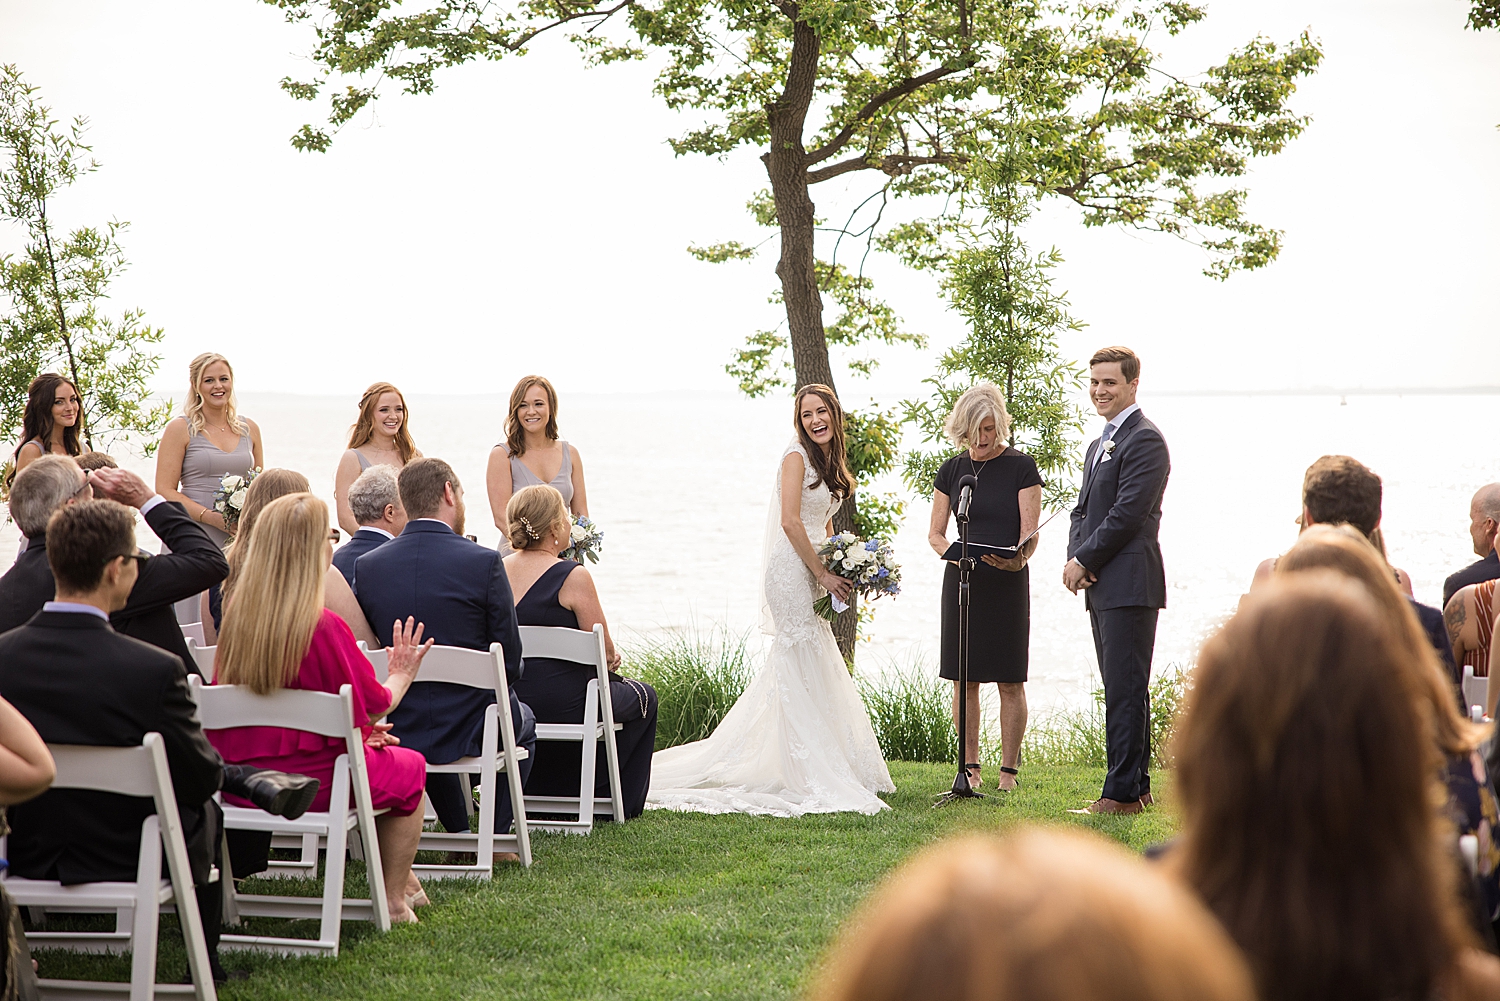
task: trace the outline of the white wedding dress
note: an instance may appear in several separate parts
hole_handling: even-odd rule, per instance
[[[866,712],[828,624],[813,611],[813,601],[823,593],[780,527],[780,469],[768,519],[763,578],[763,627],[775,637],[763,666],[713,733],[706,739],[655,753],[647,808],[710,813],[744,813],[791,817],[805,814],[849,811],[870,814],[889,808],[875,793],[895,790]],[[823,541],[828,520],[839,506],[824,483],[806,490],[817,477],[800,443],[794,442],[783,455],[801,453],[805,467],[801,511],[803,527],[815,546]]]

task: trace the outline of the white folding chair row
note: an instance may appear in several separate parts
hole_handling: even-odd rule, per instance
[[[60,948],[86,952],[132,953],[131,978],[129,984],[39,979],[38,984],[43,997],[117,997],[128,994],[130,1001],[147,1001],[160,995],[190,995],[201,1001],[215,1001],[216,995],[181,824],[162,737],[148,732],[139,748],[48,745],[57,769],[52,789],[82,789],[153,798],[156,814],[143,821],[135,882],[101,882],[64,886],[55,881],[32,880],[7,874],[0,882],[18,905],[52,911],[117,914],[116,932],[31,932],[26,935],[31,948]],[[160,910],[166,905],[174,905],[186,943],[192,984],[155,984]],[[164,843],[169,879],[161,878]]]
[[[624,727],[614,722],[602,623],[596,624],[591,632],[559,627],[520,626],[524,658],[547,658],[568,661],[594,668],[597,676],[587,683],[582,722],[576,724],[538,723],[536,729],[537,741],[580,742],[582,751],[578,796],[526,796],[526,806],[531,813],[576,814],[576,821],[534,821],[536,829],[588,835],[592,830],[596,814],[623,823],[625,815],[615,733]],[[594,796],[597,748],[603,742],[611,795],[607,798]]]
[[[1473,666],[1465,664],[1463,668],[1462,689],[1466,705],[1470,706],[1470,715],[1474,722],[1482,722],[1488,705],[1489,677],[1475,677]]]
[[[204,678],[211,680],[214,676],[216,652],[216,646],[202,646],[201,624],[197,639],[186,635],[186,628],[184,632],[188,649]]]
[[[206,685],[194,675],[189,681],[203,727],[210,730],[249,726],[282,727],[344,740],[345,750],[335,761],[328,809],[288,820],[254,808],[224,806],[226,830],[271,831],[274,837],[304,844],[303,870],[315,876],[319,845],[326,849],[323,893],[320,898],[238,894],[231,879],[225,881],[226,909],[231,914],[301,919],[317,918],[320,922],[317,940],[231,934],[221,936],[221,949],[248,949],[286,954],[337,955],[342,920],[369,920],[383,933],[391,928],[374,821],[378,812],[373,807],[365,766],[363,738],[353,718],[352,686],[344,684],[338,694],[284,689],[262,696],[240,686]],[[358,833],[366,863],[370,898],[349,900],[342,895],[351,830]]]
[[[528,755],[525,749],[516,746],[513,720],[509,711],[510,698],[502,648],[496,643],[487,651],[436,645],[426,653],[415,681],[447,683],[493,692],[496,702],[485,709],[480,754],[444,764],[427,763],[427,774],[453,774],[461,776],[467,794],[467,775],[479,775],[480,802],[477,833],[424,831],[418,849],[476,854],[473,865],[421,864],[412,867],[420,878],[465,877],[491,879],[494,851],[511,851],[519,855],[522,866],[529,866],[532,860],[527,813],[518,764]],[[514,818],[514,833],[494,832],[494,819],[498,805],[497,775],[505,774]],[[382,682],[389,676],[385,649],[371,650],[359,644]]]

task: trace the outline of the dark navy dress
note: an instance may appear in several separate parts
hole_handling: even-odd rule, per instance
[[[610,693],[615,722],[624,725],[616,734],[626,817],[637,817],[643,811],[649,785],[657,719],[657,695],[652,686],[611,673]],[[514,686],[518,698],[534,711],[537,723],[577,723],[582,721],[587,684],[597,676],[594,668],[566,661],[526,657],[522,677]],[[577,796],[581,763],[581,745],[572,742],[540,741],[535,749],[533,767],[524,787],[529,795]],[[570,573],[579,568],[579,563],[562,560],[544,572],[515,605],[518,625],[580,628],[575,613],[559,604],[558,595]],[[606,797],[610,794],[606,759],[601,748],[596,761],[595,796]]]

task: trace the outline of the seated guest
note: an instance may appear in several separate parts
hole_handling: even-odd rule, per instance
[[[1243,958],[1215,920],[1189,892],[1159,870],[1111,842],[1077,831],[1029,829],[1002,839],[973,835],[936,844],[887,878],[846,925],[808,997],[814,1001],[1249,1001],[1255,996]]]
[[[1492,642],[1499,603],[1495,599],[1497,585],[1500,581],[1491,580],[1461,587],[1449,601],[1443,612],[1455,663],[1472,667],[1476,677],[1488,677]],[[1486,712],[1493,717],[1500,686],[1492,686]]]
[[[395,471],[389,465],[373,465],[360,474],[349,487],[347,493],[348,504],[358,527],[348,542],[334,552],[333,563],[353,589],[355,583],[355,561],[361,556],[393,538],[404,529],[408,517],[401,504]]]
[[[306,477],[293,470],[275,468],[264,471],[251,483],[238,522],[237,534],[227,550],[229,573],[223,588],[223,601],[227,602],[237,582],[238,570],[244,563],[254,526],[261,511],[274,500],[293,493],[309,492],[310,487]],[[324,606],[344,620],[357,638],[373,649],[379,645],[374,632],[366,621],[348,583],[338,571],[329,566],[325,572]],[[204,618],[203,626],[208,642],[212,644],[223,613],[221,605]]]
[[[200,729],[180,657],[111,630],[108,617],[126,606],[143,560],[136,552],[134,515],[127,507],[109,500],[86,500],[64,507],[52,516],[44,539],[57,593],[29,623],[0,636],[0,692],[49,743],[137,747],[149,731],[163,737],[215,980],[225,977],[217,955],[221,918],[220,882],[209,882],[211,866],[218,864],[222,813],[212,798],[223,778],[223,763]],[[142,821],[155,811],[151,800],[95,790],[50,790],[30,802],[9,808],[8,867],[19,877],[74,883],[135,880]]]
[[[366,738],[365,762],[375,810],[388,810],[375,819],[391,920],[396,923],[416,921],[411,907],[427,901],[411,868],[421,833],[425,760],[416,751],[398,746],[379,719],[400,703],[431,643],[421,644],[421,625],[395,623],[387,683],[382,686],[347,625],[324,605],[321,594],[332,553],[327,505],[309,493],[295,493],[275,500],[261,510],[249,551],[241,564],[234,594],[226,610],[217,653],[215,683],[243,685],[260,694],[289,689],[337,693],[342,685],[352,685],[356,721]],[[264,768],[288,769],[322,779],[323,787],[312,808],[327,811],[335,761],[346,749],[344,740],[275,727],[243,727],[210,732],[210,739],[228,761]]]
[[[1500,997],[1500,961],[1479,951],[1465,923],[1448,853],[1452,830],[1433,806],[1442,757],[1434,740],[1433,703],[1424,673],[1412,669],[1409,644],[1389,615],[1361,584],[1330,572],[1307,571],[1272,582],[1246,598],[1236,616],[1204,644],[1176,737],[1177,787],[1183,810],[1183,832],[1168,862],[1198,893],[1247,956],[1262,1001],[1475,999]]]
[[[174,613],[173,603],[194,595],[223,580],[228,568],[223,554],[206,532],[185,513],[181,506],[154,493],[137,474],[104,465],[86,474],[72,458],[51,455],[38,458],[17,476],[10,497],[10,512],[30,541],[27,549],[0,581],[0,633],[27,622],[54,595],[54,583],[46,549],[46,525],[54,512],[70,504],[97,495],[139,509],[147,524],[169,550],[144,561],[126,603],[110,617],[114,630],[174,653],[189,672],[198,673]]]
[[[658,710],[657,693],[650,685],[614,674],[620,664],[591,575],[581,564],[558,558],[558,553],[570,546],[570,519],[561,494],[549,485],[531,485],[517,490],[508,503],[509,540],[515,552],[503,561],[512,592],[521,596],[515,603],[517,624],[591,630],[596,623],[603,625],[610,680],[610,696],[615,722],[625,727],[616,736],[626,817],[637,817],[643,810],[649,786]],[[534,711],[538,723],[578,723],[583,717],[587,684],[597,677],[595,669],[567,661],[527,657],[523,675],[516,685],[517,696]],[[569,796],[578,793],[582,746],[572,742],[541,742],[525,789],[532,795]],[[608,766],[601,753],[596,766],[595,795],[610,797]]]
[[[1316,525],[1348,524],[1369,540],[1385,561],[1386,551],[1379,528],[1382,514],[1382,484],[1380,476],[1349,456],[1332,455],[1319,458],[1306,471],[1303,488],[1303,509],[1298,521],[1300,533]],[[1438,654],[1455,685],[1461,676],[1454,661],[1443,623],[1443,612],[1414,600],[1410,576],[1400,569],[1391,568],[1394,579],[1408,598],[1430,643]],[[1250,589],[1269,579],[1276,565],[1275,558],[1259,564]]]
[[[512,687],[521,677],[521,645],[509,582],[499,554],[464,538],[463,488],[449,465],[438,458],[417,458],[405,466],[397,477],[400,499],[409,519],[401,535],[356,560],[357,597],[367,619],[373,623],[382,644],[391,646],[391,623],[411,617],[425,624],[428,637],[443,645],[488,651],[493,642],[503,646],[507,680]],[[417,682],[390,719],[403,746],[420,751],[429,763],[443,764],[480,754],[485,709],[495,701],[494,694],[441,682]],[[467,790],[459,775],[429,775],[426,790],[440,822],[448,832],[468,832]],[[527,779],[535,751],[535,716],[510,688],[510,711],[518,745],[525,747],[529,755],[521,764],[521,778]],[[508,832],[513,819],[509,796],[501,796],[495,812],[495,831]],[[496,853],[512,859],[515,853]]]
[[[1329,527],[1317,526],[1305,532],[1277,564],[1277,577],[1315,570],[1330,570],[1362,583],[1404,643],[1403,666],[1415,672],[1433,721],[1433,735],[1446,764],[1442,777],[1447,790],[1447,813],[1458,835],[1474,835],[1478,839],[1476,924],[1484,939],[1492,938],[1495,918],[1500,916],[1500,845],[1496,845],[1500,815],[1491,778],[1479,748],[1486,732],[1462,715],[1445,667],[1441,664],[1411,610],[1411,603],[1400,593],[1386,565],[1371,545],[1350,526]],[[1460,858],[1456,841],[1451,848],[1455,863]]]
[[[1443,601],[1445,607],[1459,588],[1500,578],[1500,558],[1496,552],[1497,533],[1500,529],[1500,483],[1491,483],[1480,488],[1472,498],[1470,510],[1471,521],[1470,530],[1474,553],[1482,558],[1449,576],[1444,582]]]

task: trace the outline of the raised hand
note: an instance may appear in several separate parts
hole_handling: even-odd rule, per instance
[[[154,496],[155,492],[140,476],[127,470],[104,467],[91,472],[89,479],[96,496],[112,500],[138,509]]]
[[[409,617],[404,624],[398,619],[394,622],[392,631],[393,645],[386,648],[389,675],[405,675],[408,681],[415,677],[423,658],[436,641],[431,639],[422,644],[422,636],[425,628],[424,624],[415,622],[414,617]]]

